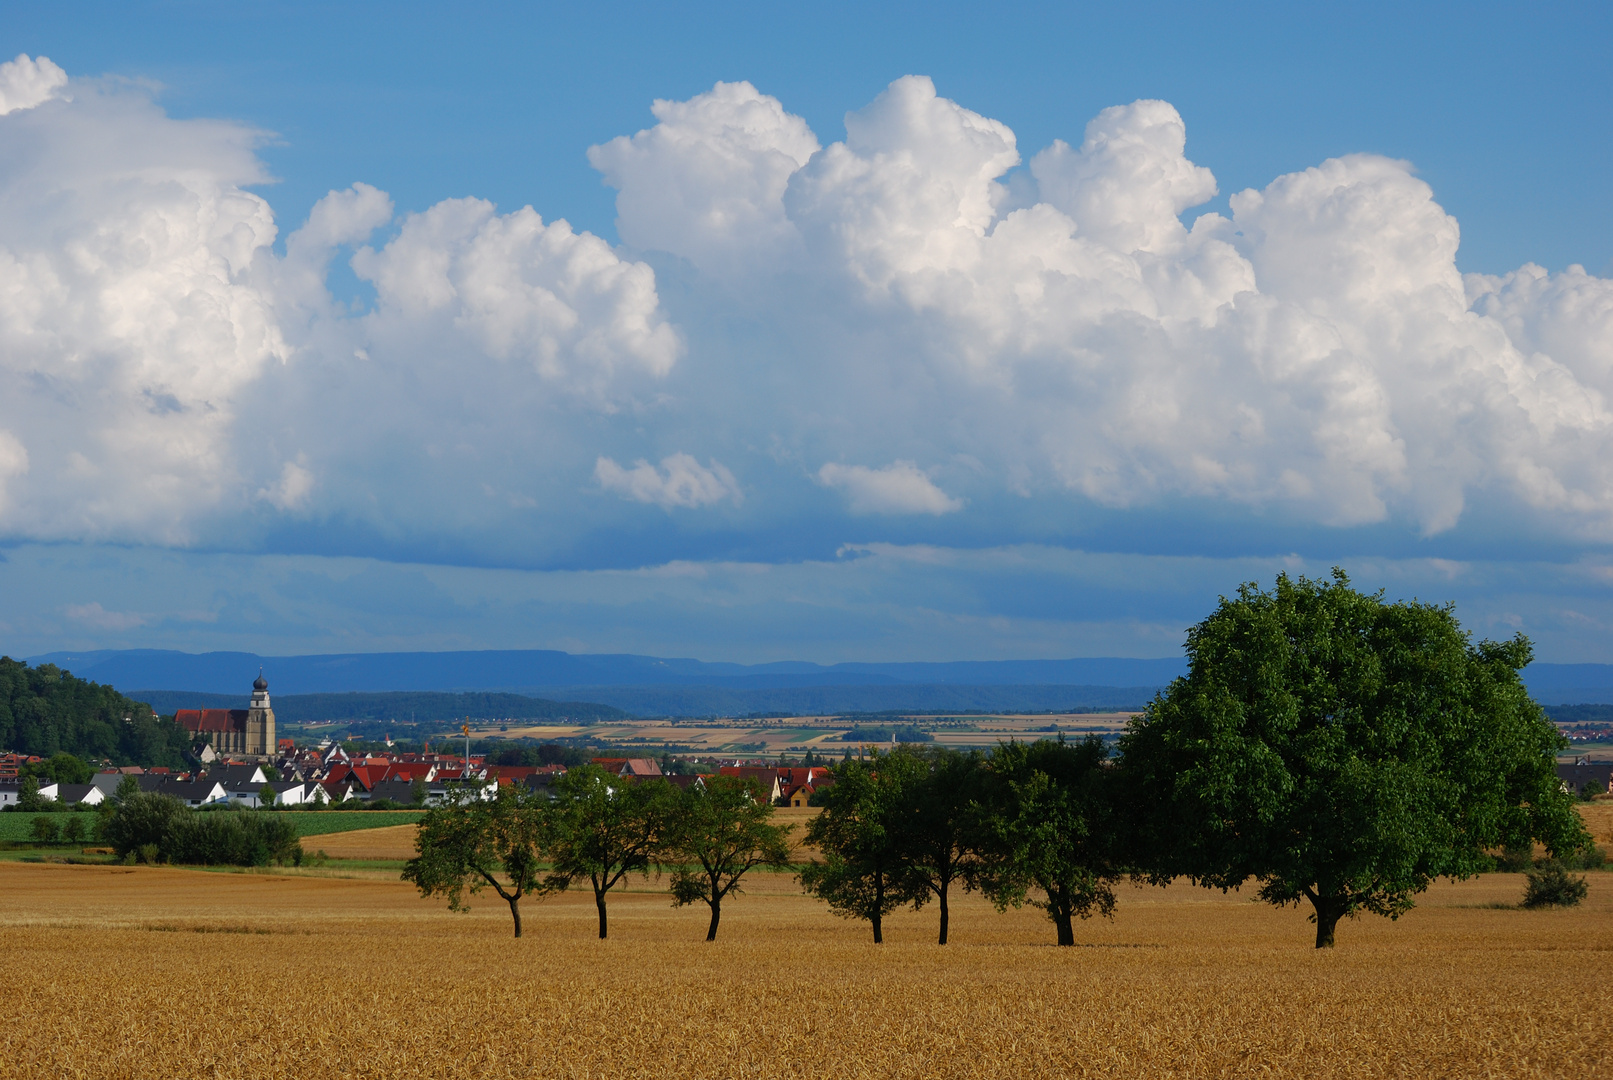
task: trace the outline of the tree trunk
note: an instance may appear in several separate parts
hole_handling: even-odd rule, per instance
[[[874,944],[882,944],[882,921],[884,886],[883,874],[876,870],[875,875],[875,903],[871,918]]]
[[[1048,913],[1056,927],[1058,946],[1071,946],[1075,945],[1072,925],[1073,915],[1072,905],[1066,892],[1062,890],[1055,891],[1049,890],[1048,899]]]
[[[596,889],[596,905],[598,916],[598,938],[604,941],[607,937],[607,913],[605,893]]]
[[[519,894],[508,898],[508,903],[511,911],[514,924],[514,937],[519,938],[522,936],[522,926],[521,917],[519,909]]]
[[[710,902],[711,914],[706,941],[711,942],[716,940],[720,917],[720,900],[715,900]]]
[[[938,892],[940,920],[938,944],[945,946],[948,941],[949,918],[948,899],[948,890],[947,883],[943,882]]]
[[[1336,925],[1346,912],[1347,905],[1343,897],[1314,895],[1311,898],[1315,909],[1316,933],[1315,948],[1320,949],[1334,947]]]

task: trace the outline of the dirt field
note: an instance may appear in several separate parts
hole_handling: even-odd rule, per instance
[[[763,878],[726,908],[719,943],[703,944],[704,913],[673,909],[651,883],[611,901],[612,939],[596,941],[591,900],[584,894],[525,904],[526,936],[512,940],[507,910],[495,900],[459,916],[399,883],[151,868],[0,864],[0,937],[14,978],[0,1001],[0,1075],[128,1077],[582,1077],[1497,1076],[1590,1076],[1613,1065],[1613,1015],[1603,988],[1613,953],[1613,874],[1593,874],[1590,898],[1579,910],[1535,912],[1491,908],[1521,896],[1522,877],[1503,874],[1434,889],[1398,924],[1370,917],[1343,924],[1337,950],[1316,954],[1304,915],[1187,887],[1124,890],[1117,919],[1083,924],[1075,950],[1051,947],[1052,927],[1033,910],[1000,915],[973,898],[954,905],[953,945],[935,947],[933,910],[893,917],[885,947],[871,946],[865,925],[838,920],[780,876]]]
[[[1076,740],[1090,733],[1112,736],[1123,730],[1132,713],[1073,714],[1009,714],[959,717],[914,715],[897,718],[859,718],[808,716],[751,720],[675,721],[656,719],[614,721],[588,725],[539,725],[501,729],[491,724],[471,727],[477,737],[547,740],[582,737],[608,740],[615,744],[609,753],[619,756],[630,754],[657,757],[668,744],[718,756],[799,754],[808,749],[837,758],[850,744],[843,737],[854,724],[888,728],[912,725],[934,734],[935,744],[957,748],[991,748],[1001,741],[1044,737],[1055,729]]]

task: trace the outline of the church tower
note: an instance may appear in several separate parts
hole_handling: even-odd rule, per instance
[[[247,715],[245,729],[245,753],[250,756],[273,757],[277,747],[275,720],[267,690],[269,686],[261,673],[253,684],[253,693]]]

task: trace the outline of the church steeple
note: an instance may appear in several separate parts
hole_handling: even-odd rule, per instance
[[[253,692],[246,720],[246,754],[267,758],[272,756],[276,749],[276,733],[275,720],[268,693],[268,685],[261,668],[259,674],[253,684]]]

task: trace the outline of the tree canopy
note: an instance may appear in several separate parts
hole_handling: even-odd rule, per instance
[[[939,909],[938,944],[947,945],[950,921],[950,900],[953,884],[972,887],[980,870],[981,814],[985,777],[979,752],[961,753],[955,750],[898,747],[890,757],[918,762],[920,768],[899,791],[894,823],[897,830],[896,843],[903,864],[904,892],[918,910],[933,897]]]
[[[594,765],[571,769],[550,784],[551,799],[542,809],[544,846],[552,865],[541,886],[545,892],[565,890],[578,880],[588,880],[593,890],[598,918],[598,937],[608,937],[607,894],[629,874],[650,869],[660,845],[671,789],[665,781],[634,782],[615,777]]]
[[[509,906],[517,939],[523,935],[519,900],[540,888],[541,822],[532,798],[515,785],[500,785],[494,797],[486,800],[477,789],[465,789],[456,800],[427,811],[420,822],[416,838],[416,856],[405,864],[402,877],[415,884],[423,896],[439,895],[447,898],[450,910],[467,911],[466,891],[473,895],[490,886]]]
[[[1058,946],[1074,946],[1073,920],[1099,914],[1111,918],[1115,905],[1113,886],[1125,870],[1127,836],[1117,803],[1116,778],[1107,766],[1108,750],[1096,735],[1071,745],[1061,736],[1055,741],[1001,744],[988,760],[980,841],[982,861],[975,875],[982,889],[1000,909],[1026,902],[1042,909],[1055,926]]]
[[[700,784],[671,792],[660,857],[673,867],[671,890],[676,907],[703,901],[711,911],[706,941],[716,940],[723,899],[740,892],[743,877],[755,867],[789,868],[789,827],[772,823],[773,809],[755,780],[715,775]]]
[[[1525,690],[1518,673],[1532,658],[1527,639],[1471,644],[1449,608],[1414,602],[1385,603],[1381,594],[1358,593],[1337,569],[1328,581],[1280,576],[1270,592],[1248,583],[1188,633],[1189,673],[1158,696],[1122,739],[1123,768],[1155,879],[1184,875],[1201,884],[1229,890],[1254,877],[1262,899],[1275,904],[1311,903],[1318,948],[1332,946],[1338,920],[1364,911],[1397,918],[1435,877],[1465,878],[1489,866],[1486,850],[1540,838],[1553,853],[1577,850],[1587,839],[1555,776],[1552,754],[1563,742]]]
[[[883,918],[905,903],[920,899],[903,842],[903,807],[928,769],[914,754],[873,752],[870,758],[848,760],[834,768],[835,784],[818,792],[823,810],[809,825],[804,841],[823,856],[805,866],[798,876],[803,889],[827,902],[836,915],[869,921],[876,945],[883,942]]]

